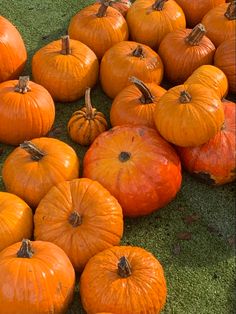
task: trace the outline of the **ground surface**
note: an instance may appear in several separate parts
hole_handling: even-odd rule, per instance
[[[235,306],[234,286],[235,270],[233,236],[235,232],[235,189],[233,184],[217,188],[208,186],[185,174],[182,187],[177,197],[169,206],[145,218],[125,220],[125,231],[122,243],[140,246],[150,251],[160,260],[164,267],[168,286],[168,299],[164,313],[187,314],[234,314]],[[25,41],[29,55],[29,61],[24,73],[28,75],[31,71],[30,64],[32,55],[41,47],[65,34],[70,19],[78,10],[93,1],[63,0],[0,0],[0,14],[7,18],[18,27]],[[83,99],[76,103],[56,105],[57,113],[54,131],[53,135],[73,146],[82,161],[85,149],[72,143],[68,138],[66,132],[66,124],[72,112],[83,104]],[[111,102],[102,92],[98,85],[92,95],[93,103],[108,116]],[[84,313],[80,304],[77,285],[77,292],[68,313]],[[0,145],[0,165],[1,167],[6,157],[13,148],[8,146]],[[187,237],[191,236],[191,240],[182,240],[177,237],[180,232],[190,232],[179,237]],[[0,189],[5,190],[1,180]]]

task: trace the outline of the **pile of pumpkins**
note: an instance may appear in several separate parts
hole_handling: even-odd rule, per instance
[[[80,291],[83,306],[87,313],[135,314],[142,313],[156,314],[162,310],[166,301],[167,291],[163,268],[157,259],[149,252],[141,248],[128,246],[119,246],[123,233],[123,216],[135,217],[149,214],[165,206],[174,199],[181,186],[181,165],[191,173],[214,185],[221,185],[235,180],[235,103],[225,99],[228,93],[236,94],[235,52],[236,0],[227,3],[223,0],[137,0],[131,5],[130,1],[100,0],[77,13],[71,20],[68,29],[68,35],[48,44],[35,53],[32,60],[33,81],[27,76],[20,76],[28,59],[24,43],[17,29],[5,18],[0,16],[0,84],[0,143],[17,146],[4,161],[2,176],[7,192],[0,192],[0,271],[2,276],[0,288],[0,312],[22,314],[65,313],[73,297],[75,281],[75,271],[81,274]],[[74,102],[85,95],[85,106],[74,113],[67,122],[68,134],[75,143],[89,146],[83,161],[83,178],[79,178],[80,161],[73,148],[60,140],[47,137],[55,119],[55,102]],[[90,92],[99,79],[105,94],[113,100],[110,112],[110,121],[112,126],[109,130],[105,116],[92,105]],[[160,86],[163,76],[172,87],[167,90]]]

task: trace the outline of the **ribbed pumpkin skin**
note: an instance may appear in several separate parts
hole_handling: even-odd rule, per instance
[[[32,72],[35,82],[45,87],[49,92],[55,101],[66,102],[74,101],[83,96],[87,87],[94,87],[98,77],[99,66],[97,58],[93,51],[81,42],[71,39],[70,42],[70,46],[72,53],[67,55],[61,54],[62,45],[60,40],[54,41],[37,51],[32,60]]]
[[[17,29],[7,19],[0,15],[0,61],[1,59],[0,66],[0,82],[15,79],[20,75],[24,68],[25,64],[27,60],[27,54],[26,50],[25,45],[21,36]]]
[[[226,41],[225,41],[217,48],[214,59],[214,65],[221,69],[225,74],[228,80],[229,86],[229,91],[235,94],[236,92],[236,42],[236,38],[232,38]]]
[[[108,7],[105,16],[101,17],[97,17],[96,15],[98,11],[101,4],[96,3],[86,7],[77,13],[72,19],[69,26],[68,31],[69,36],[73,39],[79,40],[85,44],[91,49],[92,49],[99,59],[101,59],[105,52],[111,47],[118,42],[122,41],[127,40],[129,35],[128,28],[127,24],[122,14],[112,7]]]
[[[193,72],[191,76],[187,79],[185,83],[188,84],[201,84],[205,86],[206,87],[213,89],[219,97],[221,99],[225,96],[227,95],[228,89],[228,81],[226,76],[222,70],[221,70],[217,67],[210,65],[205,65],[201,66]]]
[[[19,242],[7,248],[0,253],[0,265],[2,278],[8,278],[0,286],[0,312],[6,314],[24,314],[28,313],[33,314],[46,314],[51,313],[58,314],[62,314],[66,313],[67,308],[73,297],[75,281],[75,275],[74,270],[66,254],[58,247],[51,243],[38,241],[32,242],[32,248],[34,252],[32,258],[18,258],[16,254],[22,244]]]
[[[164,206],[172,200],[180,188],[181,182],[181,167],[179,159],[172,147],[160,137],[158,133],[153,129],[142,126],[128,126],[118,126],[98,136],[88,150],[85,155],[84,161],[83,176],[99,182],[115,196],[122,207],[124,216],[137,216],[146,215]]]
[[[190,148],[180,148],[178,150],[184,166],[189,172],[203,179],[210,184],[221,185],[236,180],[236,143],[235,139],[236,133],[236,103],[225,101],[227,102],[223,102],[224,107],[225,119],[224,127],[211,139],[205,144],[201,146]]]
[[[183,11],[180,7],[175,1],[171,0],[165,2],[162,10],[156,10],[151,7],[155,4],[155,0],[136,0],[128,11],[126,19],[129,27],[131,38],[135,41],[149,46],[152,48],[157,48],[164,37],[168,33],[178,29],[184,29],[186,26],[186,22],[185,17]]]
[[[23,199],[28,204],[32,207],[36,207],[39,202],[52,186],[64,180],[71,180],[78,177],[79,171],[79,160],[74,150],[70,146],[63,142],[52,138],[38,138],[31,141],[34,144],[47,154],[38,161],[32,160],[30,154],[22,148],[18,147],[8,156],[3,165],[2,173],[3,181],[8,192],[15,194]]]
[[[35,239],[52,242],[62,248],[66,253],[70,259],[76,271],[81,272],[90,258],[99,252],[104,250],[114,245],[119,245],[123,232],[123,220],[122,209],[118,202],[102,185],[95,181],[84,178],[71,181],[63,182],[52,188],[42,200],[36,210],[34,218],[35,228],[34,234]],[[75,211],[81,215],[81,224],[77,226],[73,226],[69,221],[69,217]]]
[[[33,217],[32,212],[28,205],[25,202],[15,195],[5,192],[0,192],[0,222],[1,220],[0,229],[0,251],[1,251],[12,244],[22,240],[24,238],[31,238],[32,233],[33,229]]]
[[[80,290],[82,303],[84,308],[88,314],[96,313],[100,311],[109,311],[115,314],[141,314],[145,313],[152,314],[159,314],[165,305],[167,291],[163,268],[158,260],[152,254],[141,248],[128,246],[120,246],[111,248],[100,253],[93,257],[87,264],[80,280]],[[119,277],[117,266],[121,257],[125,256],[129,262],[131,267],[131,275],[126,278]]]
[[[45,88],[31,81],[28,84],[31,90],[26,93],[15,92],[15,87],[19,81],[13,80],[0,83],[0,142],[12,145],[17,145],[21,143],[25,140],[30,140],[30,139],[44,136],[49,132],[54,122],[55,116],[55,108],[53,100],[51,96]]]
[[[162,96],[157,105],[154,117],[157,129],[164,138],[169,142],[179,146],[186,147],[198,146],[205,143],[221,129],[224,121],[224,113],[222,104],[220,98],[210,89],[199,84],[182,85],[176,86],[170,89]],[[182,91],[186,91],[192,98],[190,102],[186,103],[180,103],[180,96]]]
[[[134,76],[147,83],[155,82],[156,84],[160,84],[163,76],[163,64],[161,59],[158,54],[149,47],[145,45],[141,45],[135,42],[129,41],[124,41],[115,45],[107,51],[103,57],[101,62],[100,73],[100,79],[102,87],[105,93],[111,98],[113,98],[125,87],[132,84],[129,80],[130,76]],[[139,46],[143,47],[144,57],[136,57],[132,55],[133,51]]]

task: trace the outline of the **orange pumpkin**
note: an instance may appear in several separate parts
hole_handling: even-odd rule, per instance
[[[179,153],[181,157],[184,167],[191,173],[210,184],[219,185],[234,181],[236,178],[236,139],[235,141],[236,133],[236,103],[226,101],[222,103],[224,104],[225,121],[221,130],[211,139],[205,144],[197,147],[189,148],[179,148]]]
[[[32,71],[34,80],[46,88],[50,93],[55,101],[66,102],[75,101],[84,95],[85,91],[88,86],[93,87],[97,81],[99,68],[99,64],[96,56],[92,50],[82,43],[76,40],[69,40],[69,36],[63,36],[61,40],[54,41],[37,51],[32,60]]]
[[[0,265],[2,278],[7,278],[0,286],[0,313],[19,314],[24,314],[28,313],[32,314],[55,313],[61,314],[65,313],[73,297],[75,281],[75,272],[66,254],[58,247],[51,243],[47,242],[23,240],[22,243],[18,242],[0,252]]]
[[[158,54],[149,47],[145,45],[130,41],[123,41],[115,45],[107,51],[101,61],[100,76],[101,85],[105,93],[111,98],[113,98],[125,87],[132,84],[129,79],[132,75],[138,78],[146,83],[150,83],[153,82],[160,85],[163,75],[163,64]]]
[[[173,0],[136,0],[128,11],[126,19],[129,27],[131,38],[135,41],[149,46],[152,48],[158,47],[161,41],[168,33],[178,29],[184,29],[186,26],[186,22],[184,13],[180,6]]]
[[[179,159],[174,150],[165,140],[163,140],[155,130],[144,126],[128,126],[118,126],[98,136],[85,154],[83,172],[84,177],[90,178],[99,182],[115,196],[122,207],[125,216],[137,216],[146,215],[166,205],[173,199],[180,188],[181,182],[181,167]]]
[[[128,31],[128,27],[126,22],[122,14],[115,9],[109,6],[110,2],[111,1],[101,0],[101,4],[97,3],[86,7],[77,13],[72,19],[69,26],[68,31],[71,38],[81,41],[94,51],[98,58],[101,59],[105,52],[111,47],[118,42],[122,41],[127,40],[129,35]]]
[[[0,15],[0,61],[1,59],[0,66],[0,82],[11,80],[16,78],[20,75],[24,68],[25,64],[27,60],[27,54],[24,42],[20,34],[13,24],[10,23],[7,19]]]
[[[33,228],[33,217],[32,212],[28,205],[22,200],[17,196],[10,193],[0,192],[0,222],[1,220],[0,229],[0,251],[1,251],[12,244],[22,240],[24,238],[30,238],[32,234]]]
[[[159,261],[149,252],[139,247],[121,246],[108,249],[98,254],[89,260],[80,279],[80,290],[82,303],[84,308],[87,313],[96,313],[100,311],[107,311],[117,314],[142,314],[140,313],[156,314],[160,313],[164,306],[166,301],[167,291],[166,283],[163,269]]]
[[[104,114],[98,111],[92,107],[90,96],[90,88],[88,88],[85,93],[85,107],[73,113],[69,121],[67,126],[68,132],[70,136],[73,141],[82,145],[90,145],[98,135],[106,130],[108,126]]]
[[[7,191],[17,195],[23,199],[28,204],[32,207],[36,207],[39,202],[52,186],[62,181],[77,178],[79,173],[79,160],[74,150],[70,146],[63,142],[53,138],[38,138],[28,142],[24,142],[11,153],[4,162],[2,172],[3,181]]]
[[[178,83],[182,83],[200,66],[206,64],[212,64],[215,51],[215,47],[208,37],[205,36],[206,30],[202,24],[198,24],[193,30],[189,29],[182,30],[178,30],[170,33],[165,36],[160,45],[158,52],[164,64],[165,72],[165,76],[167,80],[175,84]]]
[[[155,108],[156,104],[159,99],[166,91],[166,90],[154,83],[150,83],[146,84],[134,77],[130,79],[133,84],[123,89],[115,98],[112,104],[110,115],[110,119],[112,126],[120,125],[124,124],[145,125],[145,126],[155,128],[154,115]]]
[[[35,229],[34,234],[36,240],[48,241],[53,243],[62,248],[70,259],[76,271],[81,272],[88,261],[91,257],[101,251],[119,243],[123,233],[123,222],[122,209],[117,200],[98,182],[83,178],[84,179],[76,179],[72,181],[65,181],[52,188],[41,201],[36,210],[34,218]]]
[[[211,138],[221,129],[224,121],[224,113],[222,104],[220,99],[213,90],[199,84],[187,84],[174,87],[168,90],[160,99],[157,104],[154,116],[157,129],[164,138],[168,141],[179,146],[187,147],[196,146],[206,143]]]
[[[29,76],[24,77],[20,77],[18,81],[8,81],[0,84],[0,142],[12,145],[17,145],[21,143],[25,140],[29,140],[33,138],[44,136],[48,133],[54,123],[55,115],[55,108],[53,100],[51,96],[45,88],[33,82],[29,81]]]
[[[214,64],[224,72],[227,77],[229,85],[229,90],[230,92],[235,94],[236,92],[236,41],[235,37],[225,41],[217,48],[214,58]]]
[[[223,41],[228,39],[235,38],[236,34],[236,1],[233,1],[229,4],[225,3],[215,7],[207,13],[204,17],[202,21],[207,31],[207,35],[217,48]]]

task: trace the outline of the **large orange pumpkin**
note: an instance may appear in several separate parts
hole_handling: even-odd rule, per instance
[[[27,141],[23,143],[18,147],[8,156],[3,165],[2,173],[3,181],[8,192],[15,194],[25,200],[27,204],[33,207],[37,206],[39,202],[52,186],[64,180],[71,180],[78,177],[79,171],[79,160],[74,150],[67,144],[59,140],[52,138],[37,138],[29,142]]]
[[[163,62],[165,71],[165,76],[167,80],[175,84],[178,83],[183,83],[199,66],[207,64],[212,64],[215,51],[215,47],[208,37],[205,36],[206,30],[202,24],[198,24],[194,29],[190,29],[178,30],[167,34],[160,44],[158,52]]]
[[[97,57],[91,49],[84,44],[76,40],[69,39],[69,36],[63,36],[61,40],[54,41],[37,51],[32,60],[32,71],[35,82],[45,87],[50,93],[55,101],[66,102],[75,101],[84,95],[87,87],[93,87],[97,81],[99,68]]]
[[[180,188],[181,182],[181,167],[179,159],[174,150],[165,140],[163,140],[155,130],[144,126],[118,126],[103,133],[97,137],[85,155],[84,162],[84,177],[90,178],[99,182],[115,196],[121,205],[125,216],[135,216],[146,215],[164,206],[172,200]]]
[[[149,46],[152,48],[157,48],[164,37],[168,33],[178,29],[184,29],[186,26],[186,22],[184,13],[180,6],[173,0],[136,0],[128,11],[126,19],[128,24],[132,40]]]
[[[25,46],[22,38],[20,34],[16,28],[4,17],[0,16],[0,82],[8,80],[16,79],[20,75],[24,68],[25,64],[27,60],[27,54]]]
[[[145,313],[152,314],[156,314],[160,313],[164,306],[166,301],[167,291],[166,283],[163,269],[159,261],[149,252],[139,247],[121,246],[108,249],[98,254],[89,260],[80,279],[80,289],[82,304],[87,313],[95,313],[103,311],[111,312],[115,314],[141,314]]]
[[[84,178],[82,179],[76,179],[72,181],[65,181],[52,188],[41,201],[37,209],[34,217],[35,229],[34,234],[36,240],[40,240],[52,242],[62,248],[70,259],[76,271],[81,272],[90,258],[97,253],[114,245],[118,245],[122,236],[123,230],[123,222],[122,209],[117,200],[98,182]]]
[[[149,47],[145,45],[130,41],[123,41],[115,45],[107,51],[101,61],[100,76],[101,84],[104,91],[110,98],[113,98],[125,87],[132,84],[129,79],[132,75],[138,78],[146,83],[150,83],[153,82],[160,85],[163,75],[163,64],[158,54]]]
[[[126,22],[122,14],[115,9],[109,6],[110,2],[111,1],[101,0],[101,4],[97,3],[86,7],[77,13],[72,19],[69,25],[68,32],[71,38],[81,41],[93,50],[99,59],[101,59],[105,52],[111,47],[118,42],[122,41],[127,40],[129,35],[128,31],[128,27]]]
[[[17,196],[10,193],[0,192],[0,222],[1,220],[0,229],[0,251],[14,243],[20,241],[24,238],[31,238],[32,233],[33,229],[33,217],[32,212],[28,205],[22,200]]]
[[[33,138],[44,136],[48,133],[54,123],[55,115],[55,108],[53,100],[51,96],[45,88],[33,82],[29,81],[29,77],[20,77],[18,81],[8,81],[0,84],[0,142],[1,142],[13,145],[17,145],[21,143],[25,140],[29,140]]]
[[[179,153],[181,157],[184,167],[191,173],[210,184],[221,185],[232,181],[236,179],[236,139],[235,141],[236,133],[236,103],[226,101],[222,103],[224,106],[225,120],[222,129],[212,138],[205,144],[197,147],[189,148],[179,148]]]
[[[0,287],[0,313],[9,314],[42,314],[51,313],[64,314],[73,298],[75,279],[75,273],[72,265],[63,250],[53,244],[48,242],[23,240],[22,243],[18,242],[8,247],[0,253],[1,284]]]

